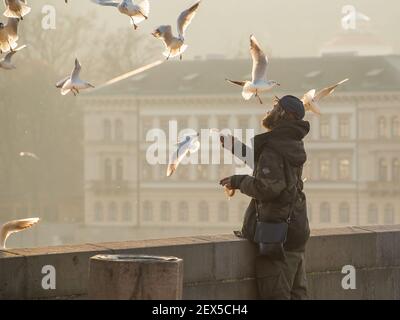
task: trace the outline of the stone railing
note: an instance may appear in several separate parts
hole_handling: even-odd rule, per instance
[[[184,261],[184,299],[257,299],[257,291],[254,276],[254,260],[256,252],[254,247],[246,241],[238,239],[231,235],[192,237],[160,240],[91,244],[84,245],[0,251],[0,299],[24,299],[85,298],[87,294],[88,272],[88,262],[90,257],[99,254],[110,254],[114,253],[159,255],[181,257]],[[337,229],[313,230],[307,249],[307,267],[311,299],[400,299],[400,226],[381,226],[379,227],[358,227]],[[356,271],[356,289],[343,290],[342,279],[347,275],[342,273],[343,267],[348,265],[354,266]],[[53,266],[56,273],[56,289],[44,290],[42,286],[44,266]]]

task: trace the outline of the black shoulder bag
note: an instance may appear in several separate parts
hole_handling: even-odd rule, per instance
[[[276,223],[263,222],[259,220],[258,208],[256,203],[256,213],[257,221],[255,233],[254,240],[259,246],[259,251],[260,255],[270,258],[272,260],[284,260],[285,256],[284,245],[287,239],[288,232],[289,226],[296,202],[297,196],[297,184],[293,183],[288,184],[289,192],[291,188],[293,195],[291,199],[289,213],[286,222]],[[288,168],[285,160],[285,172],[287,183],[289,179],[287,175]]]

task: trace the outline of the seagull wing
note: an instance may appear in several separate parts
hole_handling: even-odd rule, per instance
[[[250,40],[250,51],[252,58],[253,62],[252,79],[253,82],[266,79],[267,68],[268,64],[268,60],[264,53],[261,49],[259,44],[254,35],[251,35]]]
[[[71,74],[71,77],[70,77],[72,81],[74,81],[78,79],[79,79],[80,72],[81,70],[81,66],[78,60],[79,59],[75,59],[75,66]]]
[[[336,84],[329,87],[323,89],[317,93],[314,99],[317,103],[318,102],[327,96],[332,94],[338,86],[348,81],[350,79],[345,79],[340,82]]]
[[[56,83],[56,87],[58,88],[62,88],[66,82],[70,79],[70,76],[68,76],[58,82]]]
[[[184,145],[183,146],[179,146],[175,152],[171,154],[171,155],[167,170],[167,177],[170,177],[176,171],[178,167],[181,162],[190,151],[190,143],[184,143]]]
[[[237,85],[243,87],[245,86],[246,82],[247,81],[237,81],[226,79],[226,81],[232,84]]]
[[[1,247],[5,248],[5,244],[8,237],[13,233],[15,233],[26,229],[31,227],[37,223],[38,223],[40,219],[38,218],[28,218],[30,219],[26,219],[11,221],[3,225],[0,230],[0,247]]]
[[[178,29],[178,33],[181,39],[183,39],[185,35],[185,31],[192,21],[194,17],[195,16],[200,4],[200,1],[199,1],[188,9],[182,12],[179,16],[177,22]]]
[[[94,3],[99,4],[97,5],[107,6],[118,7],[119,3],[114,1],[104,0],[90,0]]]
[[[5,27],[7,33],[10,39],[15,42],[18,40],[18,29],[19,19],[15,18],[8,18],[8,21],[6,26]]]
[[[17,52],[15,51],[11,51],[5,56],[4,60],[5,62],[10,63],[13,55]]]

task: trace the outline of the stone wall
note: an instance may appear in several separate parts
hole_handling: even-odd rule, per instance
[[[255,248],[246,241],[238,239],[231,235],[219,236],[203,236],[158,240],[95,244],[29,249],[20,249],[0,251],[0,299],[42,299],[65,298],[85,298],[87,293],[88,271],[88,262],[90,257],[99,254],[110,254],[114,253],[176,256],[184,259],[184,299],[257,299],[257,291],[254,279],[254,268]],[[400,299],[400,226],[381,226],[379,227],[358,227],[337,229],[313,230],[307,249],[307,268],[311,299]],[[344,290],[341,285],[344,276],[341,272],[344,265],[353,265],[356,269],[356,290]],[[41,283],[43,277],[42,268],[47,265],[54,266],[56,270],[56,290],[43,290]]]

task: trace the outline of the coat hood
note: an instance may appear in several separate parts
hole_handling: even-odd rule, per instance
[[[298,120],[293,120],[289,121],[283,121],[272,131],[255,136],[253,142],[255,153],[255,159],[258,159],[264,147],[268,147],[274,150],[281,155],[292,165],[298,167],[304,165],[307,159],[307,156],[304,147],[303,139],[306,137],[310,130],[310,125],[308,121]]]

